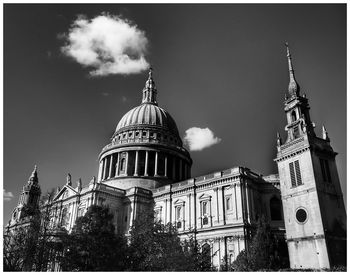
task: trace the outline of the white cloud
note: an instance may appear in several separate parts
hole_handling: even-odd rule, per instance
[[[222,140],[218,137],[214,137],[214,133],[208,128],[203,128],[193,127],[186,130],[184,139],[185,143],[189,146],[190,151],[200,151],[202,150],[218,143]]]
[[[138,73],[149,68],[149,63],[145,60],[145,55],[147,50],[148,40],[145,35],[145,32],[137,28],[137,26],[126,20],[114,15],[103,14],[89,20],[84,16],[79,16],[72,24],[68,32],[62,36],[66,43],[60,50],[66,55],[73,58],[77,62],[85,67],[91,68],[90,73],[91,76],[102,76],[112,74],[121,74],[125,75]]]
[[[9,201],[14,197],[12,193],[13,192],[6,192],[5,188],[4,190],[3,188],[3,197],[4,201]]]

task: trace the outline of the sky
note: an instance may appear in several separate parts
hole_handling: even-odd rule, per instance
[[[195,136],[198,131],[210,140],[194,148],[190,153],[193,160],[192,177],[237,166],[249,167],[254,172],[266,175],[277,173],[277,167],[273,160],[276,155],[276,131],[280,132],[284,141],[286,120],[283,103],[289,81],[285,42],[289,42],[297,81],[309,99],[311,119],[316,123],[316,134],[321,135],[322,124],[326,126],[334,150],[339,153],[336,159],[345,202],[346,198],[346,8],[345,4],[152,4],[60,4],[4,4],[4,101],[4,182],[4,223],[8,222],[12,210],[16,206],[21,189],[32,172],[34,165],[38,165],[39,182],[43,193],[55,187],[64,185],[67,173],[72,175],[73,187],[80,177],[85,185],[97,174],[99,152],[108,144],[118,122],[127,111],[140,104],[142,89],[147,78],[147,67],[151,65],[158,92],[158,103],[172,115],[176,122],[182,138]],[[108,36],[99,36],[106,32],[119,34],[114,40]],[[85,34],[94,43],[92,48],[88,46]],[[120,60],[117,65],[110,60]]]

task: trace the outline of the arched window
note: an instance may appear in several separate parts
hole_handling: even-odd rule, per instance
[[[282,220],[281,206],[281,202],[279,198],[273,197],[270,201],[270,210],[271,220]]]
[[[293,110],[291,114],[292,122],[296,121],[297,117],[296,116],[296,112],[294,111]]]

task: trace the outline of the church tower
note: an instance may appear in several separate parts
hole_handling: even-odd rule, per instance
[[[37,172],[37,166],[35,166],[33,171],[31,175],[28,180],[27,184],[24,185],[16,208],[14,209],[10,223],[12,224],[16,223],[25,218],[33,214],[39,207],[39,201],[41,193],[41,189],[39,185],[38,177]]]
[[[300,87],[295,78],[290,51],[287,42],[286,45],[290,80],[284,104],[284,109],[287,119],[287,124],[285,128],[287,135],[286,141],[283,142],[281,136],[277,135],[277,162],[280,180],[287,241],[291,268],[327,268],[337,265],[346,265],[346,214],[335,159],[337,153],[333,151],[328,134],[324,126],[322,128],[322,136],[318,137],[314,130],[315,125],[311,120],[309,112],[310,108],[305,94],[301,96]]]

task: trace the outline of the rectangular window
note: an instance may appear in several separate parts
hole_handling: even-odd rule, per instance
[[[301,173],[300,170],[299,161],[295,161],[294,163],[296,175],[297,183],[297,185],[302,185]]]
[[[179,219],[181,219],[182,215],[182,207],[181,206],[177,206],[176,209],[176,217],[177,221]]]
[[[325,160],[326,173],[327,177],[327,180],[330,184],[331,180],[331,176],[329,166],[328,160]]]
[[[202,202],[202,215],[206,215],[207,213],[207,202],[205,201],[206,202]]]
[[[295,187],[296,185],[295,174],[294,169],[294,165],[292,161],[291,163],[289,163],[290,174],[292,187]]]
[[[302,181],[300,167],[298,159],[297,161],[296,161],[289,163],[289,167],[290,171],[291,181],[292,187],[295,187],[303,184]]]
[[[320,163],[321,169],[323,180],[325,182],[331,182],[331,178],[329,166],[328,160],[320,159]]]
[[[225,197],[225,209],[228,211],[232,210],[232,196],[229,196]]]

